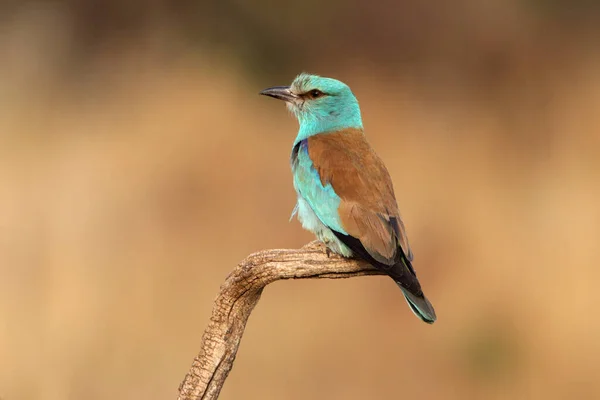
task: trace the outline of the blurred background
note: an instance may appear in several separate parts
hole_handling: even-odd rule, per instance
[[[600,344],[598,242],[600,229],[600,3],[592,0],[316,1],[297,2],[53,0],[0,2],[0,399],[19,400],[173,398],[195,355],[218,288],[235,265],[251,252],[269,248],[298,248],[313,239],[296,221],[287,222],[295,202],[288,160],[297,125],[281,103],[257,95],[265,87],[287,84],[302,70],[337,78],[349,84],[360,100],[368,139],[389,167],[415,256],[415,267],[440,319],[431,327],[414,318],[393,281],[382,277],[337,280],[279,282],[267,288],[249,323],[233,370],[222,392],[221,399],[598,399]]]

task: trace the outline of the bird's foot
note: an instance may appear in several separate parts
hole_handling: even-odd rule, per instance
[[[332,254],[334,254],[332,250],[327,246],[327,243],[325,249],[325,250],[327,258],[330,258]]]

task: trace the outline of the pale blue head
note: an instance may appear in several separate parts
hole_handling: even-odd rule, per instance
[[[289,110],[295,115],[299,122],[300,127],[296,141],[302,140],[312,135],[327,132],[336,131],[347,128],[363,128],[358,101],[348,86],[342,82],[334,79],[303,73],[296,77],[290,86],[281,86],[269,88],[259,93],[285,101]]]

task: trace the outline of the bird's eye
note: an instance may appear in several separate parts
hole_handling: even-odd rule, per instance
[[[309,97],[310,97],[313,99],[320,97],[324,95],[324,93],[317,89],[313,89],[308,93]]]

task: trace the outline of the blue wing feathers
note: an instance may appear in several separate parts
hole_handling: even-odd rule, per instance
[[[295,145],[292,152],[291,161],[294,180],[294,187],[299,194],[310,206],[319,219],[323,224],[331,229],[344,234],[347,234],[343,227],[338,212],[338,208],[342,199],[335,192],[332,186],[328,182],[324,187],[321,181],[320,177],[312,162],[308,153],[308,140],[302,140]]]

